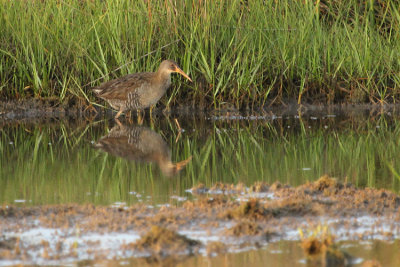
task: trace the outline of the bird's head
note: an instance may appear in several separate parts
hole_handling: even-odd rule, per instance
[[[160,64],[159,71],[169,73],[167,74],[174,73],[179,73],[190,81],[192,82],[191,78],[181,69],[180,68],[176,62],[172,60],[165,60]]]

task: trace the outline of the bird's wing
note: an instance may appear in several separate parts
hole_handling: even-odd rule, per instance
[[[112,80],[102,84],[99,86],[92,89],[99,97],[106,99],[116,99],[125,100],[130,92],[137,93],[147,87],[146,85],[150,84],[150,81],[154,73],[136,73],[134,74],[130,74],[123,77]]]

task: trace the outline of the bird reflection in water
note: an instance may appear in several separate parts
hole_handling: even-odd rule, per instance
[[[192,157],[191,156],[185,160],[175,163],[171,162],[171,152],[167,144],[160,135],[149,128],[144,126],[126,125],[122,124],[119,120],[115,120],[117,123],[108,134],[100,138],[94,146],[96,148],[104,151],[112,155],[140,162],[155,162],[159,167],[164,175],[170,177],[179,173],[190,161]]]

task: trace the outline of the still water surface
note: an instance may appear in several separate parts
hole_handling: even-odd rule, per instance
[[[369,116],[364,113],[320,112],[315,114],[291,115],[268,115],[243,117],[236,115],[214,116],[210,115],[177,117],[180,129],[172,117],[161,117],[145,121],[142,126],[122,120],[120,124],[108,119],[100,119],[96,121],[61,121],[38,125],[28,122],[3,124],[1,128],[0,147],[0,203],[44,204],[51,203],[87,203],[102,204],[147,202],[154,204],[170,203],[175,205],[190,195],[185,191],[200,183],[210,186],[215,182],[252,184],[257,181],[264,181],[271,184],[276,181],[293,185],[315,180],[325,173],[361,187],[388,188],[398,193],[400,186],[400,158],[398,154],[400,143],[400,121],[389,112]]]

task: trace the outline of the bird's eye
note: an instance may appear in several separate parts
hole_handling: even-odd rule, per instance
[[[175,67],[172,63],[170,66],[173,70]]]

